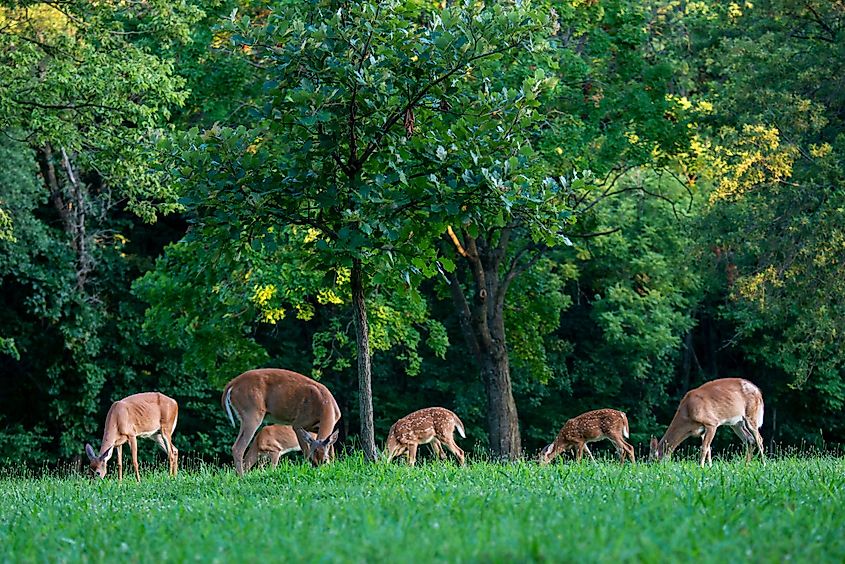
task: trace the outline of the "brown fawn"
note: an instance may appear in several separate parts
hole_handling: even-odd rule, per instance
[[[240,420],[240,429],[232,450],[236,472],[242,476],[244,472],[244,453],[266,415],[276,422],[292,426],[297,437],[300,448],[307,459],[315,466],[328,462],[331,458],[332,446],[337,439],[338,432],[333,430],[341,415],[338,405],[330,391],[322,384],[306,376],[292,371],[279,369],[259,369],[245,372],[232,380],[225,386],[221,399],[222,405],[234,427],[234,413]],[[315,438],[309,432],[317,433]]]
[[[246,453],[244,461],[245,471],[249,471],[256,463],[260,457],[269,456],[272,468],[276,468],[282,455],[301,450],[298,438],[293,428],[287,425],[267,425],[259,431]],[[315,433],[309,433],[312,439],[316,437]]]
[[[90,468],[94,475],[103,479],[107,471],[107,464],[117,446],[118,479],[122,481],[122,444],[129,443],[136,478],[140,483],[140,476],[137,455],[137,438],[152,438],[164,451],[168,458],[170,476],[176,476],[178,461],[178,451],[172,442],[172,435],[175,428],[178,414],[178,406],[176,401],[158,392],[148,392],[131,395],[113,403],[106,416],[103,438],[99,452],[95,452],[90,444],[85,444],[85,450],[90,462]]]
[[[630,458],[631,462],[635,462],[634,448],[628,443],[624,439],[629,437],[629,428],[626,414],[613,408],[590,411],[568,420],[560,430],[553,443],[548,445],[541,450],[539,458],[541,464],[548,464],[558,455],[571,449],[576,449],[576,461],[580,462],[584,450],[594,460],[593,456],[586,443],[607,439],[614,444],[621,457],[621,463],[625,461],[626,456]]]
[[[465,461],[464,451],[455,443],[453,434],[456,429],[462,438],[466,437],[463,424],[456,414],[449,410],[441,407],[431,407],[416,411],[400,419],[390,428],[387,439],[388,462],[406,453],[411,467],[415,464],[418,445],[423,444],[430,444],[436,455],[443,460],[447,457],[441,445],[446,446],[457,458],[462,466]]]
[[[723,425],[729,425],[746,446],[746,462],[751,460],[752,450],[755,443],[764,465],[765,458],[762,438],[758,429],[763,425],[764,406],[762,394],[758,387],[745,379],[737,378],[725,378],[708,382],[699,387],[689,391],[682,399],[672,421],[659,442],[653,437],[650,444],[650,454],[653,459],[661,460],[670,455],[681,442],[692,436],[702,436],[702,446],[700,463],[702,467],[707,463],[712,466],[711,444],[717,428]]]

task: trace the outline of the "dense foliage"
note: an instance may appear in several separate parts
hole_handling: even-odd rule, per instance
[[[765,439],[819,445],[843,440],[845,296],[845,117],[841,91],[845,10],[839,2],[768,0],[751,3],[609,0],[506,2],[254,2],[196,0],[127,3],[0,1],[0,462],[46,463],[80,456],[83,442],[97,439],[108,404],[132,392],[157,388],[182,405],[175,441],[181,450],[209,457],[227,454],[233,435],[218,405],[223,383],[245,369],[261,366],[287,367],[321,379],[339,399],[343,442],[353,446],[374,427],[376,445],[396,417],[435,403],[454,409],[466,421],[471,449],[509,456],[534,452],[567,418],[589,409],[614,406],[628,412],[635,443],[662,431],[685,390],[713,377],[744,376],[761,386],[766,402]]]

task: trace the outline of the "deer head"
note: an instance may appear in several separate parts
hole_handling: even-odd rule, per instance
[[[551,443],[544,447],[539,453],[538,460],[541,465],[545,465],[550,463],[553,457],[555,444]]]
[[[312,438],[310,434],[301,428],[295,428],[295,432],[301,441],[306,447],[303,452],[314,467],[329,462],[331,458],[331,447],[336,441],[338,437],[339,431],[335,430],[329,437],[323,440]]]
[[[651,437],[649,445],[649,459],[659,461],[663,459],[665,455],[665,448],[661,446],[657,439],[655,437]]]
[[[91,445],[86,443],[85,450],[90,462],[90,469],[92,478],[96,477],[102,479],[105,477],[107,469],[107,461],[112,457],[113,448],[111,448],[102,454],[98,456]]]

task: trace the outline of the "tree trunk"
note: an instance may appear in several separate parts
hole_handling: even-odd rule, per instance
[[[524,269],[518,265],[520,254],[513,259],[505,272],[500,273],[500,267],[506,254],[509,233],[503,232],[495,246],[482,238],[474,238],[463,232],[465,245],[461,243],[456,234],[449,230],[449,240],[465,260],[472,273],[475,285],[475,292],[471,304],[465,295],[456,272],[451,273],[450,291],[458,313],[461,329],[469,349],[475,357],[479,366],[487,400],[487,418],[490,447],[494,456],[501,458],[515,459],[521,456],[521,443],[517,410],[509,370],[509,357],[506,343],[503,312],[505,296],[511,280]]]
[[[88,195],[85,185],[80,182],[72,166],[71,160],[64,148],[61,149],[61,165],[65,172],[65,179],[60,178],[56,165],[57,158],[49,142],[37,148],[37,158],[44,182],[49,192],[51,201],[58,212],[72,249],[76,257],[75,271],[78,291],[85,292],[88,276],[95,268],[95,261],[87,230]]]
[[[355,326],[358,361],[359,403],[361,426],[361,441],[366,458],[372,461],[377,459],[377,452],[374,437],[374,430],[371,373],[370,352],[368,336],[368,325],[360,259],[353,259],[353,264],[351,272],[351,282],[353,313]]]
[[[481,370],[487,398],[487,417],[490,443],[493,453],[501,458],[516,459],[522,454],[521,442],[517,409],[512,391],[512,384],[509,371],[509,360],[508,353],[504,340],[494,339],[492,345],[483,356]],[[500,314],[497,319],[491,320],[495,326],[500,324],[503,330],[503,319]]]

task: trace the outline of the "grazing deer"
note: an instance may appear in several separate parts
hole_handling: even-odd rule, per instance
[[[306,376],[292,371],[279,369],[259,369],[245,372],[229,382],[224,388],[221,403],[234,427],[233,411],[241,421],[240,429],[232,450],[236,471],[241,476],[244,472],[244,453],[266,414],[277,423],[293,426],[302,453],[315,466],[329,461],[332,453],[331,447],[337,439],[338,432],[333,430],[341,415],[338,405],[331,393],[324,385]],[[316,438],[312,438],[308,431],[316,433]]]
[[[445,445],[458,459],[462,466],[465,461],[464,451],[455,443],[453,435],[456,428],[462,438],[466,438],[463,422],[450,410],[440,407],[431,407],[416,411],[400,419],[390,428],[387,440],[388,462],[397,457],[407,453],[409,463],[412,467],[415,463],[418,444],[430,444],[436,455],[441,459],[445,459],[446,455],[441,445]]]
[[[681,442],[691,436],[702,436],[701,467],[707,462],[712,467],[711,443],[718,427],[726,424],[730,425],[746,446],[746,460],[751,461],[753,444],[755,444],[765,465],[765,459],[762,438],[758,430],[763,424],[764,406],[762,395],[758,387],[745,379],[735,378],[727,378],[710,381],[695,389],[689,391],[683,398],[666,432],[659,442],[652,437],[650,448],[651,457],[658,460],[670,455]]]
[[[118,479],[122,481],[122,444],[129,443],[136,478],[140,483],[140,477],[137,456],[137,438],[151,438],[164,450],[168,458],[170,476],[176,476],[178,461],[178,451],[172,442],[172,435],[176,425],[178,413],[178,405],[176,401],[158,392],[148,392],[131,395],[113,403],[107,414],[104,427],[104,432],[99,454],[95,452],[91,445],[86,443],[85,449],[90,462],[90,470],[100,478],[104,478],[107,471],[107,464],[113,453],[114,447],[117,447]]]
[[[540,464],[548,464],[558,455],[576,447],[576,461],[580,462],[584,450],[594,460],[593,456],[586,444],[606,438],[614,444],[621,457],[621,463],[625,461],[626,456],[630,458],[631,462],[635,462],[634,448],[623,439],[629,437],[629,428],[626,414],[613,408],[590,411],[568,420],[560,430],[554,442],[543,448],[540,453]]]
[[[287,453],[301,450],[298,438],[293,428],[288,425],[269,425],[262,428],[258,433],[246,453],[244,461],[245,471],[249,471],[263,454],[270,457],[272,467],[276,468],[282,455]],[[309,433],[312,439],[317,436],[313,433]]]

